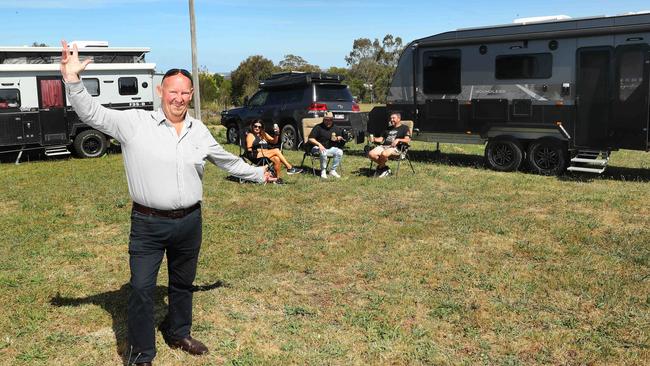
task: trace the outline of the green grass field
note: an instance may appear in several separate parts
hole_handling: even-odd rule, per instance
[[[204,183],[204,237],[196,284],[203,286],[195,293],[193,335],[210,346],[211,354],[197,359],[165,346],[159,333],[157,365],[387,365],[524,365],[547,364],[567,365],[608,364],[642,365],[650,363],[650,154],[633,152],[616,152],[604,176],[574,175],[547,177],[524,173],[499,173],[483,168],[481,146],[442,145],[442,155],[434,154],[431,144],[415,143],[412,152],[416,174],[403,165],[399,176],[382,179],[367,178],[368,161],[361,156],[361,145],[353,145],[345,157],[343,179],[323,181],[306,174],[287,177],[287,186],[241,184],[227,180],[224,171],[208,166]],[[0,165],[0,302],[0,365],[120,365],[125,348],[126,304],[129,277],[127,249],[130,203],[120,154],[91,160],[67,159]],[[164,268],[159,278],[158,322],[164,315],[167,277]],[[289,151],[289,160],[298,165],[303,154]]]

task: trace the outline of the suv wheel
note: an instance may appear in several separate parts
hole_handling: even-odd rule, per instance
[[[283,149],[292,150],[296,150],[298,145],[298,136],[295,127],[291,124],[286,124],[281,131],[281,140]]]
[[[239,130],[236,124],[229,124],[227,128],[226,134],[227,142],[231,144],[236,144],[238,143],[239,135]]]

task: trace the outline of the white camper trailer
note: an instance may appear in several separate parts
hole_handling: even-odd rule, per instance
[[[369,133],[379,134],[384,129],[389,111],[400,111],[405,119],[414,120],[414,139],[435,142],[485,144],[486,164],[495,170],[506,171],[518,170],[525,162],[532,171],[544,174],[559,174],[566,170],[602,173],[607,165],[611,151],[622,149],[650,151],[649,125],[650,65],[650,13],[615,16],[570,19],[566,16],[520,19],[515,24],[451,31],[412,41],[404,50],[392,80],[386,106],[370,112]]]
[[[24,150],[44,149],[47,156],[70,154],[69,147],[79,156],[85,158],[102,156],[110,143],[111,138],[81,122],[66,99],[59,65],[62,47],[0,47],[0,153],[18,153],[18,162]],[[99,100],[102,105],[115,109],[140,108],[152,111],[156,97],[154,80],[155,64],[145,62],[145,55],[150,48],[129,48],[109,47],[106,43],[78,42],[80,60],[93,59],[82,76],[82,80],[90,94]]]

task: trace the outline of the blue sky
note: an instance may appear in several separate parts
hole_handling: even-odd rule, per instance
[[[650,2],[633,0],[610,1],[606,0],[483,1],[357,0],[195,0],[197,31],[198,62],[213,72],[227,72],[235,69],[242,60],[251,55],[260,54],[278,63],[286,54],[300,55],[311,63],[326,68],[330,66],[346,66],[344,58],[351,50],[353,40],[361,37],[382,39],[387,33],[402,37],[404,44],[417,38],[460,28],[511,23],[515,18],[560,14],[578,17],[601,15],[613,15],[650,9]],[[106,40],[113,46],[137,47],[143,46],[152,48],[147,61],[157,63],[159,71],[174,67],[191,68],[188,0],[0,0],[3,15],[0,30],[3,36],[0,46],[17,46],[40,42],[57,46],[60,39],[75,40]]]

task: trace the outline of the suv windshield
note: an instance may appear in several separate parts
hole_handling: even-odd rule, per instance
[[[316,85],[317,101],[337,101],[352,102],[353,100],[352,96],[348,88],[344,85]]]

